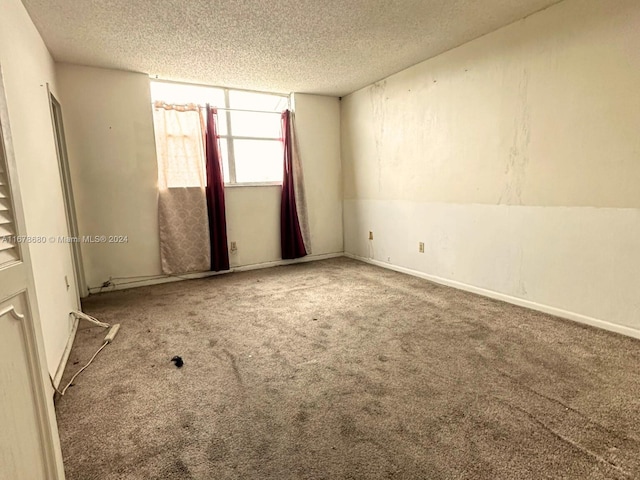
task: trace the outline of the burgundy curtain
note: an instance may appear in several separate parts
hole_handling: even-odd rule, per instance
[[[281,210],[281,247],[283,259],[293,259],[302,257],[307,255],[298,215],[294,186],[293,155],[292,120],[290,111],[287,110],[282,113],[282,128],[284,148],[284,171],[282,187]]]
[[[217,110],[206,105],[206,115],[207,119],[205,139],[206,169],[206,194],[210,235],[211,261],[211,271],[229,270],[229,260],[227,242],[226,222],[224,188],[224,180],[221,165],[221,159],[219,141],[217,134]]]

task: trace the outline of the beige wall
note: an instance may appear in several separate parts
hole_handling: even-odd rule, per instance
[[[342,154],[345,188],[345,251],[420,273],[442,280],[498,293],[583,320],[640,335],[640,241],[640,137],[637,130],[640,120],[640,7],[637,1],[569,0],[397,74],[342,99]],[[425,254],[417,253],[419,241],[425,242]],[[368,230],[374,230],[374,242],[367,241]]]
[[[396,199],[433,202],[560,206],[640,207],[640,193],[638,189],[640,137],[635,127],[640,113],[640,73],[637,28],[640,8],[636,1],[569,0],[400,73],[346,97],[344,103],[344,154],[349,160],[345,172],[345,198]]]
[[[85,243],[81,245],[87,285],[97,288],[111,277],[126,277],[142,275],[156,275],[160,273],[157,209],[157,167],[148,76],[144,74],[63,64],[57,64],[56,68],[68,150],[80,235],[126,235],[129,242],[116,244],[100,243]]]
[[[27,231],[20,233],[32,236],[56,237],[68,235],[47,90],[48,83],[53,93],[57,93],[53,60],[23,6],[19,0],[0,0],[0,63],[3,74],[16,160],[24,210]],[[30,248],[34,277],[38,311],[43,331],[48,368],[52,375],[56,372],[72,329],[73,321],[68,317],[71,310],[77,309],[74,281],[74,275],[69,244],[47,242],[30,244]],[[70,283],[70,289],[66,286],[65,275]]]
[[[342,166],[340,156],[340,103],[339,98],[304,94],[294,94],[293,102],[300,153],[304,169],[304,178],[309,218],[312,249],[314,254],[343,252],[342,210]]]
[[[127,235],[130,241],[125,244],[83,244],[82,248],[87,282],[90,287],[98,287],[111,277],[157,276],[161,274],[159,255],[157,215],[157,169],[148,76],[143,74],[73,65],[57,64],[57,71],[81,235]],[[342,252],[342,200],[340,158],[340,106],[337,98],[306,95],[295,95],[296,114],[309,210],[313,255]],[[280,261],[280,186],[262,186],[257,187],[231,187],[226,189],[228,240],[237,242],[237,252],[230,254],[231,267],[238,267]],[[133,281],[117,277],[115,284]]]

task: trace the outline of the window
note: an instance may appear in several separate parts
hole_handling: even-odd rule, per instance
[[[262,93],[203,86],[151,81],[151,100],[175,104],[209,104],[218,109],[218,133],[220,144],[225,184],[230,185],[264,184],[281,183],[283,174],[283,146],[281,140],[281,113],[288,108],[288,96],[278,94]]]

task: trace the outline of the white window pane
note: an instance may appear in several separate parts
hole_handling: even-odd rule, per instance
[[[229,170],[229,165],[228,144],[227,139],[219,139],[220,143],[222,163],[223,173],[224,179],[224,183],[230,183]]]
[[[241,136],[256,137],[278,139],[281,137],[281,118],[279,113],[264,113],[244,112],[230,111],[232,132],[233,136]]]
[[[226,111],[224,110],[218,110],[217,115],[217,134],[220,135],[227,135],[228,133],[227,124],[227,120]]]
[[[208,103],[216,107],[224,107],[225,105],[223,89],[203,86],[175,83],[159,82],[151,81],[150,84],[152,102],[159,101],[171,104],[188,104],[193,103],[203,105]]]
[[[276,181],[281,182],[283,177],[283,149],[282,142],[271,140],[234,140],[234,148],[236,175],[236,180],[238,183],[259,182],[272,182]]]
[[[249,92],[243,91],[229,90],[230,108],[251,110],[270,111],[281,112],[288,108],[288,97],[262,93]]]

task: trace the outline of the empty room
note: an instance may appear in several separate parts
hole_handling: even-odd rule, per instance
[[[0,480],[417,479],[640,479],[640,3],[635,0],[392,0],[260,1],[0,0]]]

